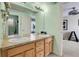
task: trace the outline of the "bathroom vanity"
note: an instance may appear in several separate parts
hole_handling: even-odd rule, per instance
[[[53,53],[53,46],[54,40],[54,36],[46,35],[37,35],[33,37],[30,36],[22,38],[18,38],[20,39],[17,38],[15,39],[18,39],[18,41],[11,41],[7,42],[7,44],[2,45],[0,48],[0,56],[3,57],[40,57],[47,56],[51,53]],[[19,39],[24,40],[20,42],[19,41],[21,40]]]

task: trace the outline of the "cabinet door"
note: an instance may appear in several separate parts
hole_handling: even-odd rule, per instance
[[[49,46],[50,53],[53,53],[53,41],[50,41]]]
[[[35,57],[35,49],[33,49],[31,50],[25,52],[25,57]]]
[[[45,56],[49,55],[50,53],[50,48],[49,50],[50,46],[49,48],[49,43],[47,44],[45,44]]]
[[[52,41],[53,43],[52,38],[53,37],[50,37],[46,39],[45,42],[45,56],[49,55],[52,51],[52,46],[53,48]]]
[[[38,53],[40,51],[44,50],[44,40],[42,40],[37,42],[36,43],[36,53]]]
[[[23,52],[31,49],[35,48],[35,44],[33,43],[29,43],[31,44],[28,44],[21,46],[10,49],[5,52],[8,52],[8,56],[13,56]],[[3,52],[4,52],[4,51],[3,50]]]

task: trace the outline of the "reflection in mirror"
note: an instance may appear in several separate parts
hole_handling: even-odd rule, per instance
[[[31,21],[31,33],[35,33],[35,18],[32,18]]]
[[[14,35],[18,34],[18,22],[19,24],[18,20],[18,16],[14,15],[10,15],[7,21],[8,25],[8,35],[11,36],[9,35]]]

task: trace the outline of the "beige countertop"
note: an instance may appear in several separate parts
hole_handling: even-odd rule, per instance
[[[24,37],[21,37],[11,38],[7,40],[5,38],[3,43],[0,47],[0,49],[4,49],[5,48],[6,49],[15,47],[21,45],[27,44],[32,42],[41,40],[48,37],[51,37],[51,35],[43,35],[45,34],[33,35],[32,33],[32,35]]]

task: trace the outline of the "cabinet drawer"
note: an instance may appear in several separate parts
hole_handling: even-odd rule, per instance
[[[18,47],[11,49],[8,50],[8,56],[12,56],[20,53],[27,50],[31,49],[35,47],[34,43],[32,43]]]
[[[24,53],[19,54],[12,57],[24,57]]]
[[[38,53],[36,53],[36,57],[43,57],[44,55],[44,50],[43,50]]]
[[[31,50],[25,52],[25,57],[35,57],[35,49],[33,49]]]
[[[44,45],[44,40],[40,40],[42,41],[36,42],[36,47],[38,47]]]
[[[48,37],[50,38],[45,39],[45,43],[47,43],[51,41],[52,41],[52,37]]]
[[[36,48],[36,52],[40,52],[38,51],[44,50],[44,45],[41,46],[37,47]]]

